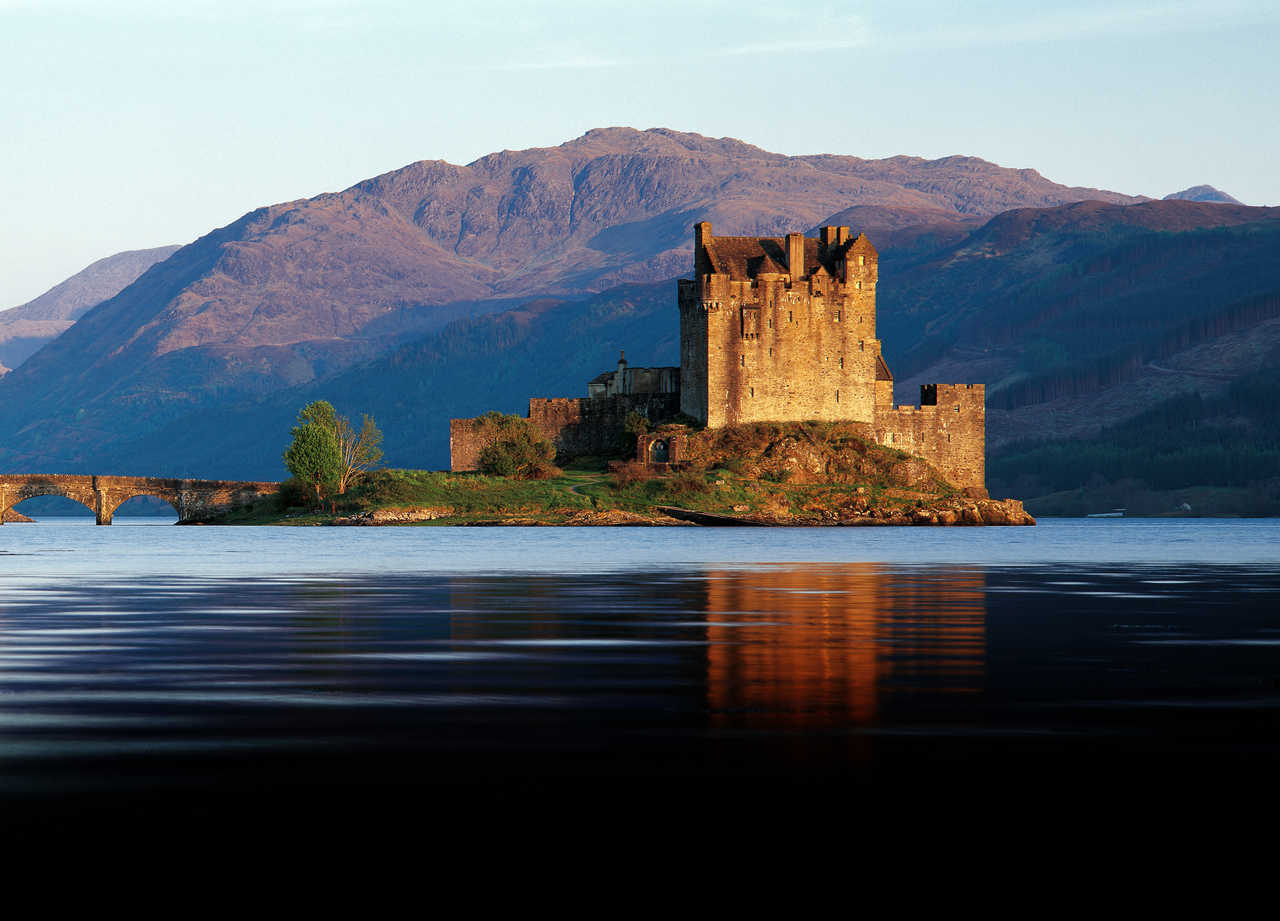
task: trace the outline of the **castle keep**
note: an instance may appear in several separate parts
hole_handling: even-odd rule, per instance
[[[565,455],[603,453],[619,439],[628,412],[640,411],[656,422],[676,410],[710,428],[751,422],[824,420],[861,423],[870,439],[927,460],[957,488],[985,489],[985,406],[983,385],[923,385],[919,406],[893,406],[893,379],[876,336],[877,252],[865,235],[851,236],[848,227],[823,227],[816,239],[793,232],[781,238],[714,236],[709,222],[694,226],[694,279],[678,281],[681,368],[628,368],[625,362],[589,382],[587,399],[531,400],[529,417]],[[450,427],[453,470],[475,469],[479,448],[467,439],[472,420],[453,420]]]

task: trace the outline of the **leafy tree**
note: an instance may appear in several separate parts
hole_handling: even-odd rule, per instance
[[[346,489],[380,461],[383,455],[380,446],[383,436],[371,417],[364,415],[358,432],[346,417],[339,416],[331,404],[324,400],[311,402],[299,412],[298,423],[292,430],[293,441],[284,456],[286,466],[294,477],[314,491],[318,503],[327,494],[345,495]]]
[[[335,414],[331,405],[322,400],[306,405],[299,413],[298,422],[291,430],[293,441],[284,453],[284,462],[291,475],[314,492],[317,504],[323,501],[325,494],[332,491],[338,480],[340,456],[332,424]]]

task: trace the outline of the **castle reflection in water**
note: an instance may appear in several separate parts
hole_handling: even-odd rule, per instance
[[[538,649],[542,655],[512,664],[512,678],[552,685],[582,667],[571,654],[576,643],[598,655],[614,643],[610,673],[619,695],[679,695],[682,708],[701,695],[699,706],[711,728],[836,728],[869,724],[895,703],[917,706],[982,690],[986,651],[985,574],[976,568],[933,569],[916,574],[880,564],[846,563],[699,570],[643,580],[608,578],[581,585],[581,604],[566,601],[564,585],[532,578],[498,584],[461,580],[451,590],[451,639],[463,648],[491,642]],[[610,683],[611,679],[597,671],[592,684]],[[643,686],[629,680],[628,674],[644,674]]]
[[[871,722],[887,698],[925,693],[978,691],[983,678],[985,647],[985,576],[979,571],[932,572],[928,580],[916,580],[872,563],[706,573],[708,703],[716,725],[833,727]]]

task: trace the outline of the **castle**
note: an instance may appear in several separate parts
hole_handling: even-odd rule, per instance
[[[783,238],[714,236],[709,222],[694,226],[694,279],[678,281],[681,357],[680,368],[630,368],[622,358],[617,368],[590,381],[586,398],[530,400],[529,418],[566,456],[605,453],[618,443],[627,415],[637,410],[656,422],[679,412],[710,428],[751,422],[820,420],[859,423],[868,439],[925,459],[955,487],[980,491],[985,489],[985,406],[983,385],[924,384],[919,405],[893,406],[893,379],[876,336],[877,252],[865,235],[851,236],[849,227],[823,227],[816,239],[792,232]],[[479,450],[471,420],[451,420],[451,461],[453,470],[475,469]],[[641,439],[641,460],[655,460],[645,451],[660,445],[665,462],[669,442]]]

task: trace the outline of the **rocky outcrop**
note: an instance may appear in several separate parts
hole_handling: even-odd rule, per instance
[[[375,526],[410,524],[432,521],[453,516],[455,512],[454,508],[443,506],[431,507],[406,507],[377,509],[343,518],[335,519],[332,523],[337,525]]]
[[[32,523],[32,519],[12,509],[6,509],[0,516],[0,523]]]

